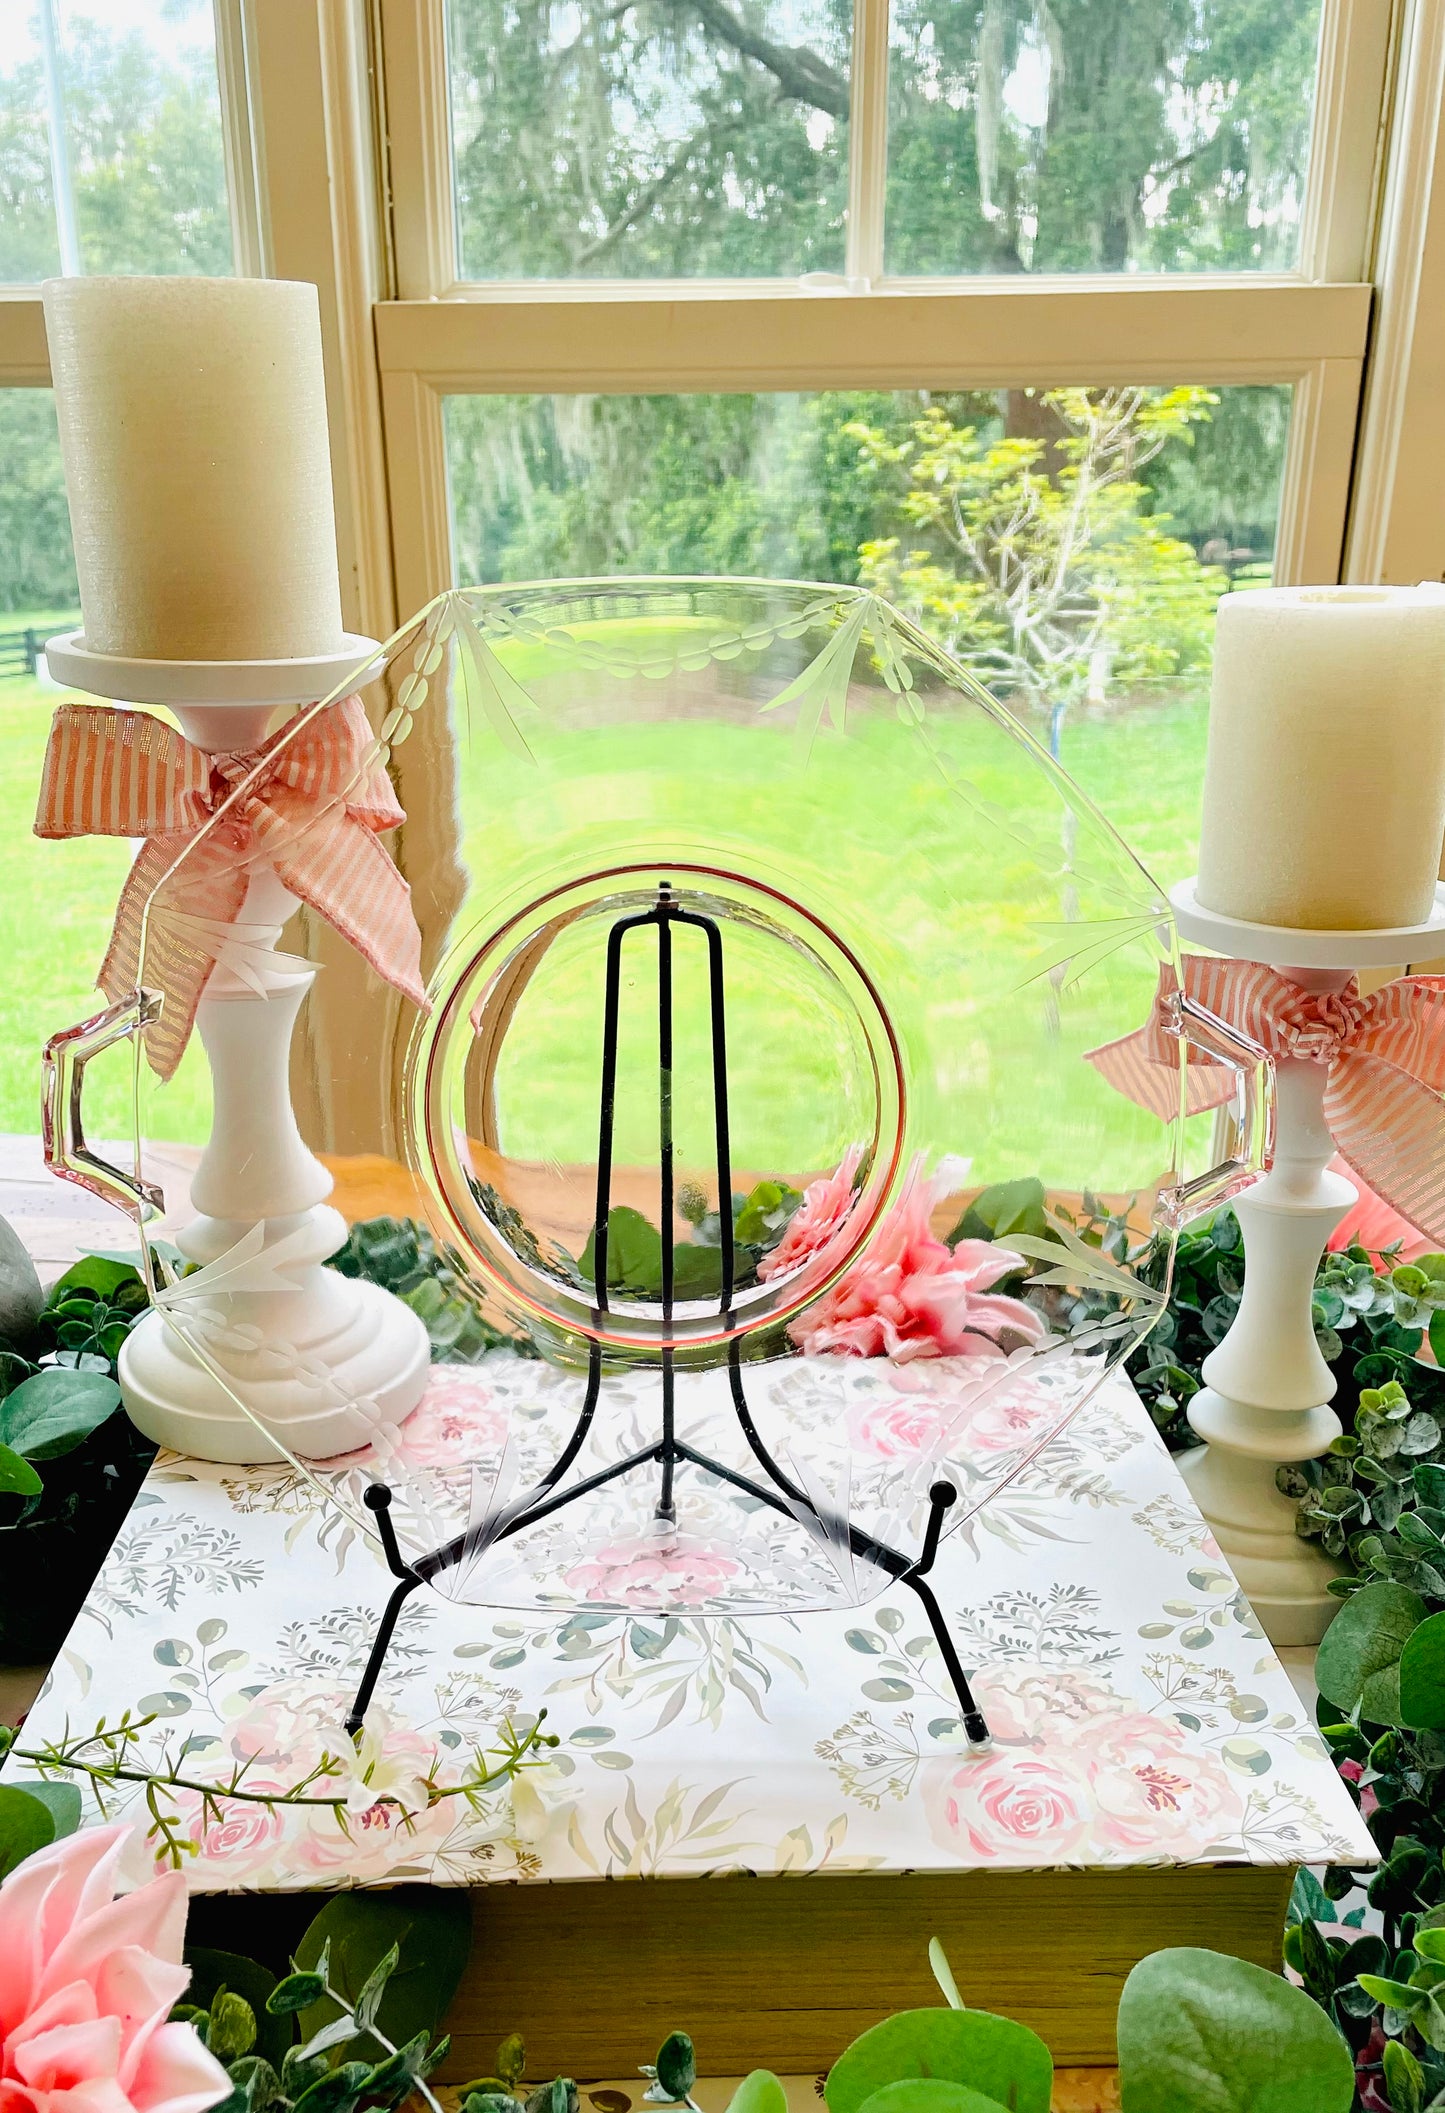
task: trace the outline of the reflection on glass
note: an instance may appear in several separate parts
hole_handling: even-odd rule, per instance
[[[855,392],[811,395],[449,399],[446,422],[457,575],[463,583],[599,573],[722,573],[858,581],[876,585],[983,678],[1059,756],[1166,884],[1193,870],[1213,612],[1219,595],[1269,580],[1289,411],[1286,386],[954,394]]]
[[[1201,6],[1161,0],[897,0],[892,13],[886,247],[887,270],[897,274],[1243,269],[1282,270],[1294,265],[1311,127],[1321,0],[1273,0],[1269,6]]]
[[[59,271],[228,274],[234,269],[225,179],[213,17],[209,0],[100,0],[91,16],[82,5],[55,6],[55,80],[48,92],[43,12],[12,0],[0,9],[0,283],[34,283]],[[52,134],[50,108],[63,112],[61,136]],[[57,195],[67,227],[58,224]]]
[[[610,0],[449,0],[449,43],[460,267],[465,278],[511,278],[792,275],[843,268],[851,18],[850,0],[650,1],[619,7]]]
[[[53,397],[49,389],[0,389],[0,958],[6,965],[6,1004],[0,1011],[0,1131],[34,1135],[39,1127],[39,1052],[60,1019],[78,1021],[102,1005],[94,983],[131,853],[125,840],[103,836],[44,843],[31,833],[43,757],[52,711],[64,692],[48,678],[42,649],[47,636],[79,625],[79,606]],[[157,1107],[153,1134],[199,1142],[207,1133],[205,1068],[189,1055]],[[129,1070],[117,1064],[94,1076],[95,1135],[114,1138],[128,1133]]]

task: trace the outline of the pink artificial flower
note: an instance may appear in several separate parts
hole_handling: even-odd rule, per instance
[[[1004,1295],[988,1295],[990,1286],[1022,1266],[1022,1257],[1006,1247],[975,1239],[960,1240],[952,1250],[932,1232],[929,1220],[934,1201],[933,1184],[923,1179],[916,1161],[899,1199],[861,1258],[819,1301],[790,1326],[791,1336],[805,1353],[839,1352],[866,1357],[888,1356],[901,1364],[916,1358],[1000,1356],[1008,1347],[1041,1341],[1047,1332],[1041,1316],[1021,1301]]]
[[[0,2113],[202,2113],[230,2093],[230,2078],[188,2025],[168,2022],[168,2013],[190,1983],[189,1970],[180,1963],[186,1912],[186,1881],[179,1872],[167,1872],[118,1900],[114,1896],[117,1867],[131,1829],[123,1824],[76,1833],[27,1859],[0,1884]]]
[[[715,1597],[740,1568],[737,1561],[706,1542],[681,1533],[657,1538],[643,1534],[603,1548],[565,1573],[566,1585],[589,1600],[642,1610],[665,1611],[696,1605]]]
[[[764,1282],[795,1271],[830,1244],[851,1217],[856,1202],[855,1181],[864,1148],[860,1144],[849,1147],[836,1171],[809,1184],[803,1192],[803,1200],[789,1222],[780,1241],[759,1266],[758,1276]]]

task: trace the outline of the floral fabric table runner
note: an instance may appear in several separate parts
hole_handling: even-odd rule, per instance
[[[995,1735],[991,1750],[974,1757],[948,1729],[956,1708],[914,1596],[898,1588],[857,1609],[745,1620],[584,1611],[552,1615],[455,1604],[426,1589],[407,1601],[355,1762],[341,1727],[391,1581],[373,1544],[287,1467],[231,1468],[160,1455],[24,1729],[27,1749],[130,1712],[155,1715],[137,1751],[184,1756],[186,1773],[208,1781],[246,1761],[249,1788],[286,1787],[330,1753],[347,1755],[349,1816],[231,1802],[217,1818],[189,1791],[177,1795],[193,1888],[294,1889],[418,1879],[457,1884],[723,1872],[892,1871],[1212,1862],[1372,1864],[1375,1850],[1301,1705],[1130,1387],[1117,1376],[1017,1482],[945,1544],[932,1578]],[[548,1384],[547,1367],[498,1351],[475,1367],[439,1367],[404,1436],[419,1461],[463,1460],[520,1394]],[[543,1710],[561,1743],[547,1763],[478,1802],[449,1797],[405,1823],[389,1796],[417,1806],[420,1777],[460,1780],[503,1722]],[[143,1809],[140,1790],[108,1790],[110,1810]],[[359,1466],[337,1462],[329,1471],[360,1489]]]

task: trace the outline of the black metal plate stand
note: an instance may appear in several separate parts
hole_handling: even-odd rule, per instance
[[[655,1517],[665,1522],[675,1519],[674,1476],[683,1464],[703,1470],[802,1524],[818,1538],[848,1549],[909,1588],[920,1600],[959,1703],[963,1730],[971,1745],[986,1745],[989,1734],[928,1578],[935,1559],[946,1513],[957,1499],[953,1484],[941,1479],[930,1487],[930,1510],[920,1551],[910,1557],[840,1517],[830,1517],[777,1465],[756,1429],[744,1391],[740,1335],[727,1346],[730,1389],[738,1424],[764,1479],[746,1475],[711,1458],[676,1435],[674,1349],[669,1341],[661,1346],[662,1427],[657,1441],[561,1489],[557,1487],[586,1441],[599,1399],[603,1365],[601,1341],[591,1342],[587,1388],[576,1426],[556,1461],[525,1495],[497,1507],[480,1523],[429,1554],[405,1561],[390,1516],[391,1490],[378,1480],[365,1493],[395,1585],[382,1616],[346,1726],[356,1734],[373,1695],[402,1604],[421,1585],[632,1470],[654,1463],[660,1471]],[[658,1045],[662,1255],[661,1305],[664,1334],[670,1334],[675,1294],[672,927],[691,926],[704,933],[708,950],[716,1165],[721,1247],[720,1321],[731,1325],[735,1275],[722,932],[712,919],[683,907],[664,882],[651,909],[617,921],[608,935],[593,1254],[595,1315],[599,1322],[608,1309],[607,1266],[623,942],[630,931],[655,930],[658,950]]]

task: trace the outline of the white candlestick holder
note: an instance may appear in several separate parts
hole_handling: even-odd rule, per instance
[[[217,955],[195,1018],[213,1076],[213,1129],[189,1190],[196,1216],[176,1237],[186,1259],[208,1265],[261,1228],[261,1254],[285,1244],[284,1280],[262,1289],[213,1291],[208,1326],[227,1337],[226,1369],[241,1383],[255,1421],[193,1346],[191,1331],[154,1309],[133,1328],[120,1355],[119,1378],[125,1405],[137,1427],[158,1443],[199,1458],[238,1464],[298,1455],[323,1459],[366,1443],[380,1427],[401,1421],[421,1398],[429,1367],[429,1340],[419,1315],[382,1288],[323,1267],[346,1239],[346,1222],[328,1202],[334,1179],[301,1139],[289,1094],[289,1050],[298,1011],[317,973],[313,965],[276,951],[282,928],[299,903],[267,862],[255,864],[238,918],[212,933]],[[46,658],[56,680],[113,701],[166,707],[194,746],[213,754],[256,749],[278,711],[324,697],[381,649],[365,637],[345,637],[338,652],[306,659],[235,662],[160,662],[90,652],[79,632],[50,640]]]
[[[1307,1059],[1277,1059],[1274,1152],[1268,1173],[1233,1202],[1245,1242],[1246,1274],[1240,1306],[1230,1330],[1202,1365],[1206,1385],[1188,1404],[1188,1420],[1203,1443],[1176,1462],[1270,1639],[1279,1646],[1317,1643],[1340,1603],[1327,1589],[1336,1566],[1295,1532],[1296,1505],[1276,1488],[1276,1467],[1318,1457],[1343,1428],[1330,1404],[1338,1385],[1316,1342],[1312,1317],[1313,1284],[1325,1243],[1359,1195],[1353,1184],[1329,1168],[1336,1148],[1323,1110],[1329,1067]],[[1198,904],[1192,878],[1170,892],[1179,935],[1233,959],[1263,963],[1315,996],[1343,990],[1358,969],[1402,964],[1439,955],[1445,935],[1445,887],[1438,888],[1432,917],[1422,925],[1362,931],[1325,931],[1267,926],[1221,915]]]

